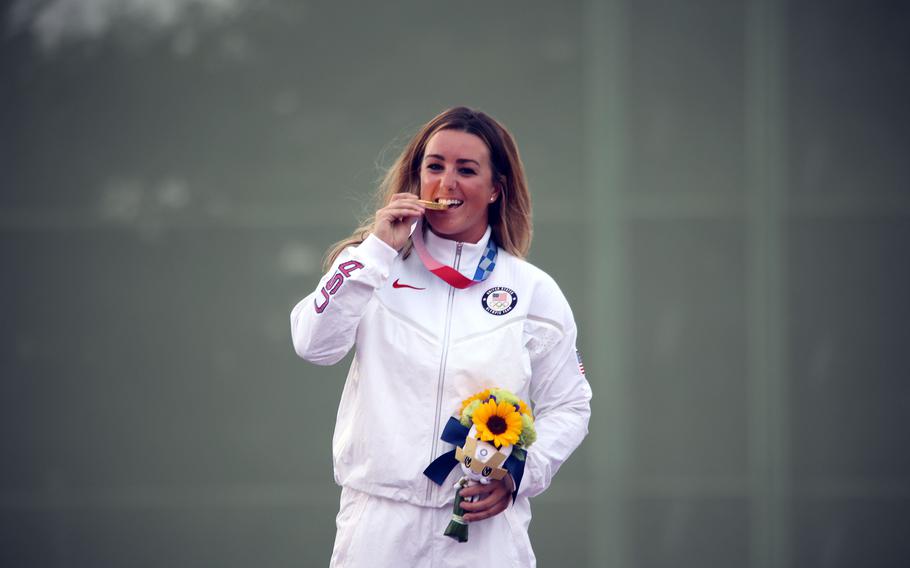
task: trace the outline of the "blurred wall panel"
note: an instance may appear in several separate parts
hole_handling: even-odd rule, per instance
[[[879,2],[861,6],[850,2],[801,1],[789,7],[789,99],[791,213],[787,229],[790,234],[788,301],[790,308],[790,367],[792,375],[792,468],[794,480],[792,565],[797,566],[905,566],[910,558],[905,513],[910,505],[910,460],[905,449],[910,443],[907,422],[910,400],[907,359],[910,276],[907,251],[910,244],[910,105],[910,10],[905,3]]]
[[[746,174],[746,4],[737,2],[675,3],[658,1],[627,3],[628,25],[626,144],[624,218],[626,292],[623,298],[629,341],[627,346],[629,455],[627,563],[637,566],[748,566],[751,534],[749,437],[748,298],[747,225],[743,221]]]

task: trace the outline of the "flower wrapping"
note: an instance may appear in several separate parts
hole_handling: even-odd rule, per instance
[[[464,400],[459,411],[446,424],[441,439],[455,445],[455,449],[440,456],[424,470],[424,474],[440,486],[454,467],[459,464],[463,474],[455,485],[456,494],[452,518],[443,534],[461,542],[466,542],[468,538],[468,527],[463,518],[461,488],[478,484],[487,485],[493,480],[499,480],[509,475],[514,483],[512,495],[514,499],[521,481],[527,448],[536,440],[533,417],[530,407],[514,394],[504,389],[493,388],[479,392]]]

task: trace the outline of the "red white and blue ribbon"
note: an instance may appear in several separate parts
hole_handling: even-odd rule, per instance
[[[486,248],[477,266],[473,279],[468,278],[450,266],[437,261],[429,252],[424,241],[422,224],[419,220],[411,236],[414,247],[420,259],[428,270],[455,288],[463,289],[483,281],[487,279],[494,269],[498,252],[498,248],[491,235],[488,240]]]

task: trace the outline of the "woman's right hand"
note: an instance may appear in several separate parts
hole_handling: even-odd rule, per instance
[[[400,251],[406,243],[410,235],[410,228],[414,221],[422,216],[425,210],[424,206],[419,203],[416,195],[409,193],[398,193],[393,195],[390,203],[376,212],[372,233],[394,249]]]

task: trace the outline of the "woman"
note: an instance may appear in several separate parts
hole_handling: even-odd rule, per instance
[[[420,129],[390,169],[380,188],[382,205],[371,220],[327,254],[328,270],[315,291],[296,305],[291,314],[292,338],[298,356],[318,364],[335,364],[356,344],[356,353],[343,391],[333,441],[334,474],[342,492],[332,566],[467,566],[493,563],[497,566],[534,566],[535,560],[526,531],[531,517],[529,498],[544,492],[557,470],[586,435],[591,393],[575,350],[576,328],[571,311],[556,282],[523,259],[531,242],[530,200],[522,164],[512,137],[499,123],[482,113],[461,107],[444,111]],[[532,404],[538,439],[527,455],[523,477],[463,489],[463,497],[480,496],[463,504],[471,530],[469,542],[463,544],[442,535],[451,515],[457,471],[440,487],[423,475],[425,466],[453,447],[440,440],[442,428],[464,398],[489,387],[506,388]],[[444,210],[429,209],[417,199],[446,205]]]

